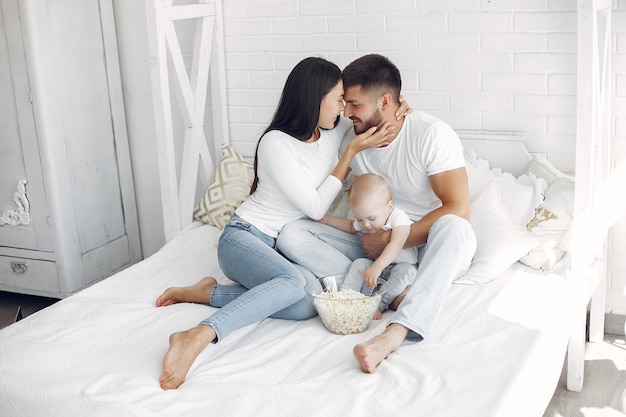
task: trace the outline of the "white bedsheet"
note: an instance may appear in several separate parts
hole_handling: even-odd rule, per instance
[[[417,344],[406,344],[388,357],[374,374],[362,373],[352,355],[352,346],[382,331],[392,312],[388,312],[364,334],[341,336],[327,332],[318,317],[301,323],[271,319],[234,331],[227,339],[204,350],[188,374],[187,380],[178,390],[162,391],[158,382],[170,333],[194,326],[217,309],[199,304],[179,304],[164,308],[155,307],[155,299],[168,286],[190,285],[207,274],[226,282],[216,263],[215,244],[220,231],[209,226],[194,226],[146,260],[48,308],[0,331],[0,417],[43,416],[187,416],[384,416],[541,417],[560,376],[567,343],[567,292],[563,278],[555,274],[538,274],[516,263],[503,277],[484,285],[453,285],[431,338]]]

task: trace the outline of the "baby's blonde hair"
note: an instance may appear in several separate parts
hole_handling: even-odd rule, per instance
[[[371,173],[367,173],[358,176],[353,180],[350,191],[350,205],[353,206],[359,205],[363,201],[373,199],[378,199],[382,205],[392,200],[392,194],[387,182],[382,176]]]

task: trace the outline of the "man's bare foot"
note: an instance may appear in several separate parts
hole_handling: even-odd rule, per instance
[[[392,302],[389,307],[391,309],[395,311],[399,306],[404,299],[411,287],[411,285],[408,285]]]
[[[163,360],[163,373],[159,381],[162,389],[176,389],[183,383],[189,370],[197,357],[207,345],[215,339],[216,335],[214,331],[210,326],[203,325],[199,325],[187,331],[174,333],[171,335],[169,340],[170,346]]]
[[[362,371],[368,373],[374,373],[377,367],[388,355],[394,351],[401,345],[409,331],[409,329],[399,324],[392,323],[385,331],[379,335],[362,344],[356,345],[353,349],[353,353],[360,365]]]
[[[169,306],[181,302],[202,303],[209,304],[212,287],[218,283],[213,277],[208,276],[203,278],[194,285],[186,287],[173,287],[166,289],[162,295],[158,297],[156,303],[157,307]]]

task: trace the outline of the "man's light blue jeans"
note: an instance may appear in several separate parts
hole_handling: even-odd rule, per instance
[[[211,326],[217,335],[216,343],[234,330],[259,321],[268,317],[293,320],[304,320],[314,317],[316,313],[311,301],[304,291],[305,282],[316,279],[314,275],[306,269],[292,263],[275,250],[275,239],[262,233],[249,223],[234,215],[222,232],[218,244],[218,257],[221,269],[228,278],[241,284],[241,286],[217,284],[213,287],[210,298],[210,305],[221,309],[200,323]]]
[[[464,274],[470,265],[476,249],[476,238],[469,221],[455,215],[449,214],[441,217],[431,227],[426,243],[418,248],[418,270],[413,284],[395,313],[391,316],[390,323],[398,323],[409,329],[408,340],[419,341],[426,338],[437,317],[447,291],[454,280]],[[350,234],[320,223],[307,220],[298,220],[285,225],[277,240],[277,248],[287,257],[296,263],[306,268],[318,277],[346,273],[354,259],[366,257],[357,234]]]

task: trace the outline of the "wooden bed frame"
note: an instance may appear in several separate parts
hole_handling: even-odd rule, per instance
[[[222,143],[230,142],[227,116],[222,5],[221,1],[199,0],[198,4],[173,6],[172,0],[145,0],[148,23],[152,86],[155,117],[164,226],[166,242],[172,240],[181,230],[192,222],[192,214],[196,195],[197,171],[183,169],[178,179],[177,150],[173,126],[170,87],[174,88],[177,94],[178,106],[185,125],[184,140],[181,165],[188,167],[199,166],[201,178],[210,178],[213,174],[216,161],[215,156],[219,157]],[[187,74],[177,34],[174,27],[175,21],[197,19],[191,74]],[[209,78],[213,116],[213,138],[221,138],[222,142],[213,139],[210,150],[204,133],[205,111]],[[172,63],[175,73],[170,76],[168,66],[168,56]]]
[[[586,341],[586,329],[588,305],[590,306],[589,342],[602,342],[604,335],[604,321],[606,298],[606,262],[608,229],[602,227],[594,220],[599,210],[595,203],[599,200],[600,185],[608,179],[610,167],[610,102],[611,0],[578,0],[578,58],[576,166],[575,207],[574,218],[578,219],[574,226],[574,242],[586,242],[588,246],[575,248],[571,255],[571,274],[578,290],[572,294],[579,306],[568,346],[568,363],[567,386],[569,390],[580,392],[583,386],[584,370],[584,356]],[[590,252],[594,255],[590,260],[584,254]]]
[[[222,143],[229,143],[226,95],[222,7],[220,0],[199,0],[198,4],[173,6],[172,0],[146,0],[146,10],[149,22],[151,66],[163,211],[165,237],[168,242],[191,222],[197,187],[197,173],[186,169],[178,176],[170,93],[170,85],[174,86],[187,129],[182,154],[182,166],[199,166],[202,178],[210,178]],[[589,341],[595,342],[603,340],[606,279],[606,230],[599,229],[593,215],[599,209],[594,204],[600,184],[608,178],[610,163],[609,117],[610,113],[609,86],[611,24],[611,0],[578,0],[578,71],[575,223],[574,234],[576,242],[583,243],[576,246],[571,253],[569,271],[573,298],[578,306],[578,316],[574,318],[568,349],[567,384],[569,390],[578,391],[582,390],[586,336],[587,311],[590,303],[590,322]],[[187,76],[173,22],[183,19],[198,19],[191,74]],[[466,132],[464,137],[485,142],[484,151],[477,151],[479,156],[489,160],[491,153],[500,153],[498,143],[503,138],[510,139],[511,134],[503,133]],[[209,80],[212,97],[213,123],[213,139],[211,149],[207,143],[203,129],[207,87]],[[168,69],[168,56],[175,72],[170,76]],[[592,259],[583,255],[590,252],[594,254]]]

